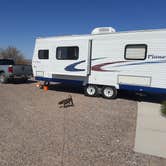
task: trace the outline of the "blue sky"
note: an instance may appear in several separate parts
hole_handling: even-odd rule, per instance
[[[166,0],[136,0],[138,1],[130,0],[72,0],[0,0],[1,3],[0,8],[0,48],[4,48],[8,46],[14,46],[21,50],[27,58],[32,58],[34,46],[35,38],[41,36],[52,36],[70,34],[87,34],[91,32],[93,28],[103,26],[110,26],[114,27],[117,31],[121,31],[141,29],[147,29],[166,28]]]

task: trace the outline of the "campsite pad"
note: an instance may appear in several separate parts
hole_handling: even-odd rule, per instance
[[[166,117],[161,116],[160,107],[162,105],[158,104],[144,102],[140,102],[139,104],[138,102],[138,107],[137,126],[136,130],[135,147],[135,151],[143,153],[160,157],[166,158],[166,142],[165,144],[166,136]]]

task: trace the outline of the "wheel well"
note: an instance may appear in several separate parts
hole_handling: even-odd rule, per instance
[[[117,86],[115,85],[107,85],[93,84],[85,84],[84,87],[88,86],[89,85],[95,85],[98,89],[98,93],[101,94],[102,93],[102,89],[107,86],[110,87],[112,87],[116,89],[117,91],[119,88],[118,84]]]

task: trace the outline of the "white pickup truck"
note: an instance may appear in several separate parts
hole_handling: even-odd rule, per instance
[[[30,65],[15,65],[14,61],[10,59],[0,59],[0,83],[6,83],[10,80],[12,80],[16,78],[20,78],[24,80],[25,81],[27,81],[32,75],[32,66]]]

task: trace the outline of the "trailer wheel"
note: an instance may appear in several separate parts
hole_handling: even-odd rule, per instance
[[[98,89],[96,85],[95,85],[89,84],[91,85],[87,85],[84,89],[84,94],[87,96],[94,97],[98,95]]]
[[[0,83],[2,84],[7,83],[7,78],[6,78],[4,73],[1,73],[0,76]]]
[[[112,99],[116,98],[117,94],[117,89],[114,87],[109,86],[105,86],[102,88],[102,92],[101,92],[103,97],[108,99]]]

